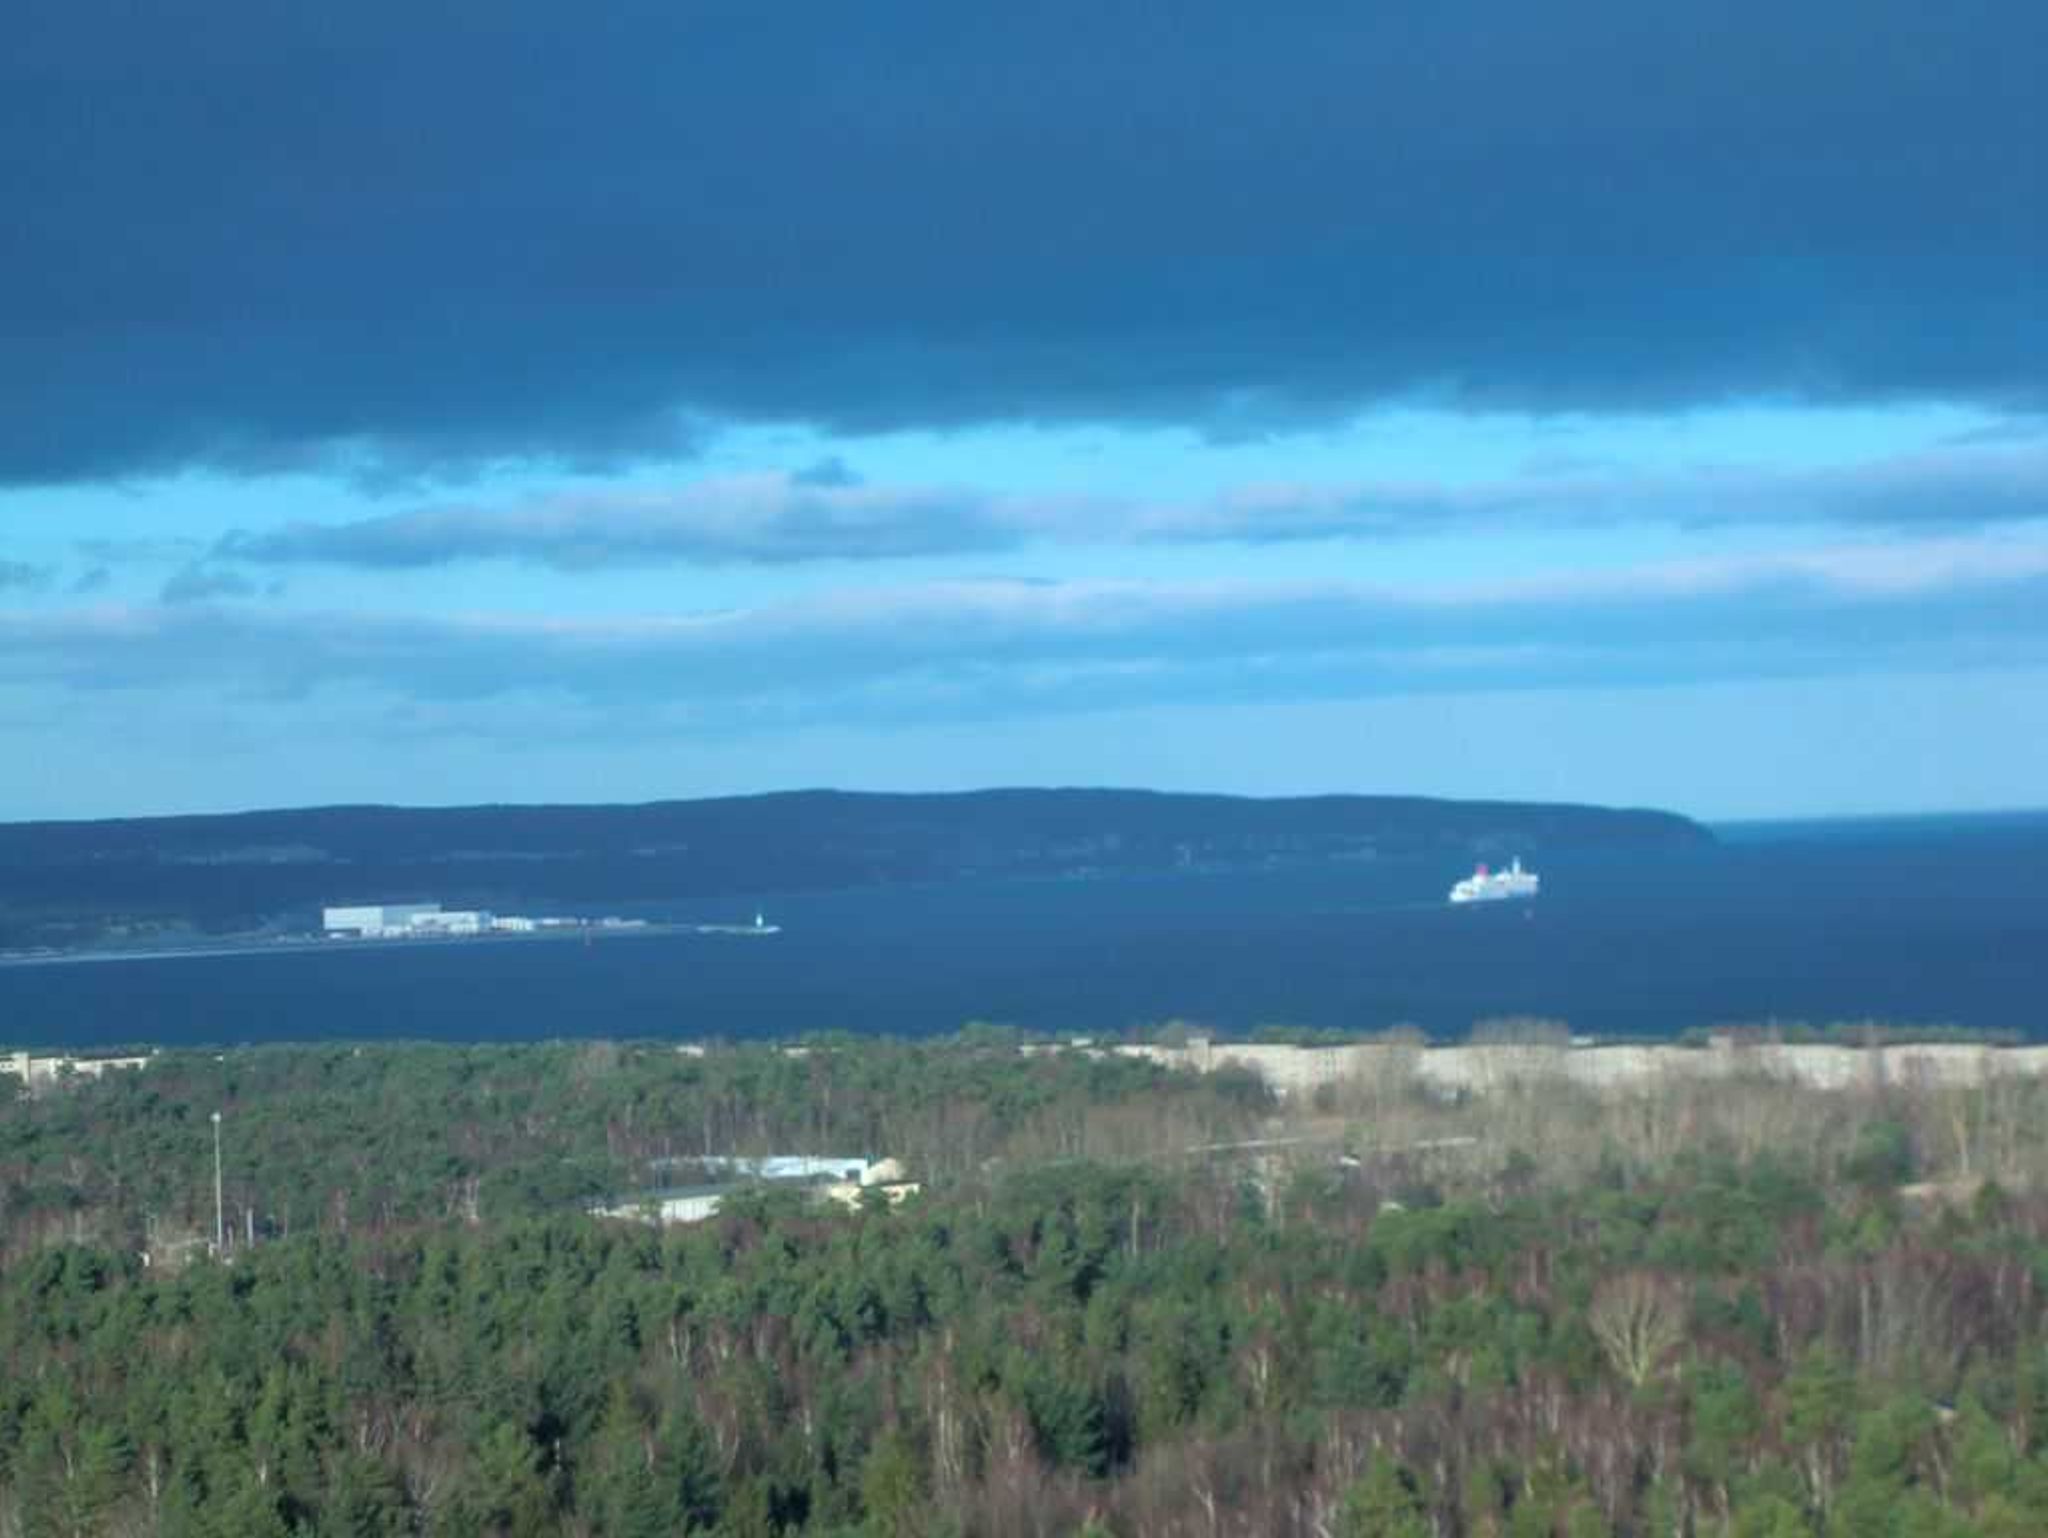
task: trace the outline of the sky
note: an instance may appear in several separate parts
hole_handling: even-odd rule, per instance
[[[1666,806],[1712,819],[2040,806],[2048,800],[2048,9],[2034,0],[1742,0],[1668,9],[1620,0],[980,5],[358,0],[347,7],[30,0],[6,20],[0,79],[0,818],[91,817],[341,802],[626,801],[815,786],[910,790],[1039,783],[1536,798]]]

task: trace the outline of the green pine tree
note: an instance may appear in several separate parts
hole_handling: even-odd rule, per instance
[[[1382,1454],[1374,1454],[1364,1475],[1352,1484],[1344,1496],[1337,1530],[1342,1538],[1432,1538],[1433,1529],[1411,1478],[1398,1462]]]

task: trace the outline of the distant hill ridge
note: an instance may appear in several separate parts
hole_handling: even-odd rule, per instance
[[[1673,813],[1573,805],[1350,795],[1274,798],[1122,790],[1014,788],[954,793],[877,793],[816,790],[628,805],[492,805],[451,808],[348,806],[115,820],[0,824],[0,941],[53,925],[182,924],[213,930],[254,927],[323,902],[431,897],[453,902],[621,902],[996,876],[1137,873],[1456,853],[1464,858],[1511,852],[1534,858],[1556,847],[1671,847],[1712,841],[1704,827]]]

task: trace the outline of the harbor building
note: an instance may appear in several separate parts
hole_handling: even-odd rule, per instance
[[[329,934],[378,935],[409,932],[416,920],[442,912],[438,903],[415,903],[411,904],[379,904],[323,908],[323,929]]]
[[[445,910],[437,903],[414,903],[325,907],[322,914],[323,930],[329,937],[394,938],[464,935],[479,935],[501,929],[528,932],[533,926],[532,921],[520,919],[499,920],[491,913],[473,910]]]

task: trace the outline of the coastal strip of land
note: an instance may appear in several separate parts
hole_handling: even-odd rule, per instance
[[[243,938],[197,940],[189,944],[163,943],[141,946],[104,945],[0,951],[0,968],[285,955],[346,954],[468,946],[497,946],[685,936],[763,936],[781,933],[779,926],[730,923],[635,921],[612,924],[592,922],[557,928],[469,933],[345,936],[312,933]]]

